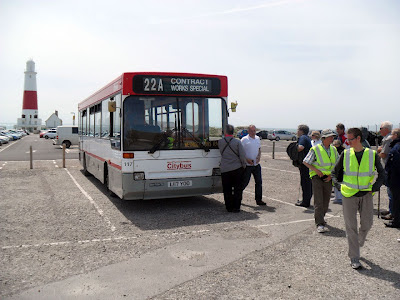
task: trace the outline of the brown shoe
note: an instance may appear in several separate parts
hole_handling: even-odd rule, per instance
[[[386,215],[381,217],[382,219],[387,220],[393,220],[393,215],[391,215],[390,213]]]

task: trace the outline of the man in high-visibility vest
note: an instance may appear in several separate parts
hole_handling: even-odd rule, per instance
[[[347,237],[349,248],[348,256],[350,257],[352,269],[357,269],[361,267],[359,260],[360,256],[360,249],[364,244],[368,232],[372,226],[373,222],[373,193],[379,190],[384,181],[384,171],[379,158],[375,150],[363,147],[361,142],[362,136],[362,131],[358,128],[350,128],[347,133],[347,139],[351,148],[346,150],[341,154],[337,163],[331,173],[332,179],[335,185],[341,192],[343,196],[342,205]],[[358,233],[357,226],[357,210],[360,214],[360,228]],[[375,173],[375,169],[378,173],[378,177],[374,184]]]
[[[328,210],[332,188],[331,173],[338,159],[338,154],[336,148],[330,144],[332,144],[335,134],[331,129],[324,129],[321,134],[322,143],[315,145],[317,146],[312,147],[303,161],[303,164],[309,168],[309,172],[312,182],[314,198],[314,217],[318,232],[321,233],[328,231],[324,217]]]

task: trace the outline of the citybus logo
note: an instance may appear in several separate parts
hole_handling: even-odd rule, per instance
[[[167,162],[167,170],[187,170],[192,168],[191,161],[170,161],[172,162]]]

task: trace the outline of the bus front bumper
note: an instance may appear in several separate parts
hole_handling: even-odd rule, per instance
[[[181,178],[149,180],[142,180],[134,181],[132,174],[123,174],[123,195],[122,199],[127,200],[157,199],[166,198],[171,198],[195,196],[204,195],[222,192],[222,181],[220,176],[199,177],[189,178]]]

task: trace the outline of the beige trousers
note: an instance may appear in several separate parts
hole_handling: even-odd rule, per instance
[[[364,243],[368,232],[371,228],[373,223],[373,202],[372,193],[369,193],[362,197],[355,197],[353,196],[348,198],[343,196],[342,204],[343,208],[343,212],[349,249],[348,254],[350,258],[360,258],[360,248]],[[360,227],[358,233],[357,226],[357,210],[360,214]]]

